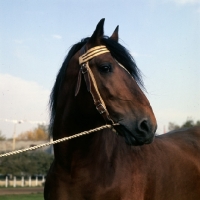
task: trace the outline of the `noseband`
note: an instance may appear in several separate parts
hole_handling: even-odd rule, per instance
[[[97,110],[103,117],[106,123],[110,124],[114,124],[114,122],[110,117],[109,113],[103,100],[98,89],[98,87],[93,73],[89,66],[89,60],[99,55],[109,52],[109,50],[105,47],[107,46],[100,45],[102,46],[97,46],[90,49],[85,53],[84,52],[85,45],[80,51],[83,52],[81,56],[79,58],[80,69],[79,71],[77,84],[75,94],[76,97],[80,89],[81,79],[82,74],[83,74],[85,82],[86,82],[87,89],[91,94],[93,98],[94,104],[95,105]]]

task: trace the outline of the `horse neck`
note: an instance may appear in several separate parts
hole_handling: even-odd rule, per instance
[[[96,128],[105,124],[103,117],[96,111],[92,101],[91,96],[89,99],[85,98],[83,100],[83,105],[77,104],[77,99],[82,97],[73,97],[69,98],[69,93],[67,98],[63,96],[61,99],[65,99],[67,101],[63,101],[61,105],[62,105],[57,111],[54,123],[53,130],[53,136],[54,140],[69,136],[85,131]],[[108,146],[107,143],[116,135],[110,129],[106,129],[101,131],[95,132],[89,135],[82,136],[63,143],[57,144],[54,146],[55,158],[62,162],[66,162],[66,158],[69,162],[69,158],[78,157],[81,155],[81,159],[88,158],[91,156],[91,152],[101,153],[107,150]]]
[[[59,165],[63,166],[64,169],[70,173],[76,169],[77,167],[81,173],[81,169],[84,170],[96,169],[100,166],[103,168],[108,168],[104,165],[111,162],[111,160],[114,162],[113,158],[115,157],[116,159],[116,139],[114,133],[110,130],[104,130],[96,132],[95,132],[89,135],[82,136],[79,138],[77,138],[67,142],[69,144],[61,145],[57,152],[55,152],[56,157],[55,157],[59,163]]]

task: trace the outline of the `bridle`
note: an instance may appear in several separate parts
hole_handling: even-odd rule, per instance
[[[90,49],[86,52],[85,51],[85,46],[83,46],[81,50],[80,49],[81,54],[79,58],[79,62],[80,68],[78,76],[77,86],[76,87],[75,95],[76,97],[80,89],[81,80],[82,74],[83,74],[87,89],[91,94],[93,99],[94,104],[97,110],[102,116],[107,124],[114,124],[114,122],[111,118],[104,102],[98,89],[98,87],[93,73],[89,66],[89,60],[97,56],[105,53],[110,52],[104,45],[100,45],[102,46],[97,46]]]

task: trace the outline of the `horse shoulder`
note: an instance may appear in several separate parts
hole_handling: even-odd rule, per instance
[[[143,155],[146,160],[145,169],[143,166],[143,171],[147,170],[146,171],[145,183],[146,185],[144,195],[145,193],[145,199],[156,199],[163,200],[174,199],[179,200],[181,196],[181,200],[194,199],[200,199],[200,158],[199,160],[200,152],[200,127],[195,127],[188,129],[182,129],[164,134],[156,137],[153,143],[149,145],[145,145]]]

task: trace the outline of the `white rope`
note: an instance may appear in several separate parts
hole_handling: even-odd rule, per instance
[[[24,152],[33,150],[47,146],[58,143],[62,142],[75,138],[85,135],[98,131],[99,131],[106,128],[113,128],[113,126],[118,125],[120,125],[116,123],[116,124],[109,125],[105,125],[94,129],[92,129],[88,131],[84,131],[80,133],[67,137],[62,138],[54,141],[43,144],[37,145],[33,147],[23,149],[14,151],[8,153],[0,154],[0,158],[3,157],[4,157],[17,154]]]

